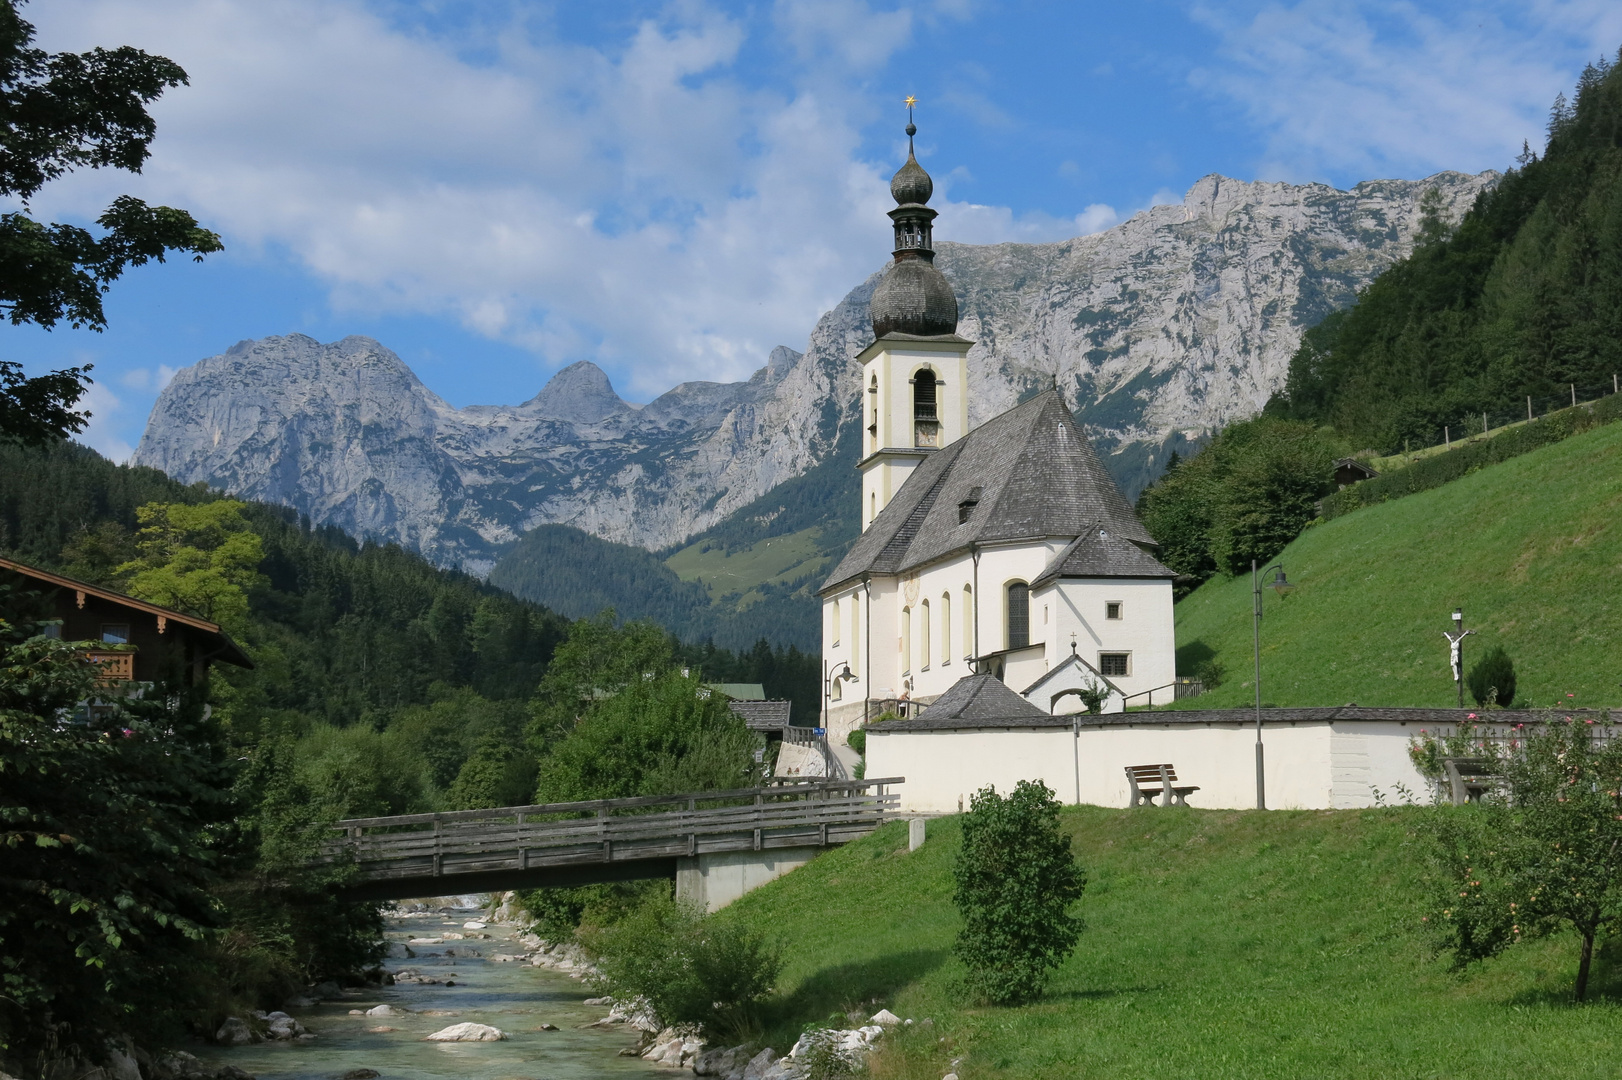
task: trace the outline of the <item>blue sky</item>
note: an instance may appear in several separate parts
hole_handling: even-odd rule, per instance
[[[1538,146],[1549,104],[1589,62],[1622,46],[1622,5],[1610,0],[1459,4],[1358,2],[1204,3],[865,2],[854,0],[521,3],[381,0],[38,0],[25,10],[51,50],[131,43],[180,61],[192,79],[155,106],[160,132],[144,174],[80,173],[53,184],[33,202],[37,214],[84,223],[121,192],[187,208],[226,239],[225,254],[134,271],[109,294],[107,332],[0,328],[0,354],[36,372],[81,361],[96,364],[89,443],[122,460],[138,440],[153,399],[173,372],[242,339],[301,331],[324,341],[365,333],[391,347],[451,404],[516,403],[533,395],[556,369],[583,358],[600,363],[626,398],[645,401],[682,380],[745,378],[777,343],[801,348],[818,315],[887,258],[887,179],[905,155],[903,96],[918,96],[919,157],[936,179],[939,239],[1052,241],[1103,229],[1150,205],[1174,202],[1203,174],[1349,186],[1361,180],[1507,167],[1524,138]]]

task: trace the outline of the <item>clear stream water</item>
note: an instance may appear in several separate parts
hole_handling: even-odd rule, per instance
[[[619,1050],[635,1045],[636,1033],[628,1026],[582,1027],[604,1016],[606,1009],[582,1005],[590,993],[579,981],[560,973],[519,962],[491,962],[491,954],[522,954],[514,928],[492,924],[482,931],[464,931],[462,924],[477,914],[470,911],[390,919],[386,936],[391,942],[452,932],[468,934],[468,939],[414,949],[417,958],[385,960],[386,969],[416,968],[425,975],[454,980],[456,986],[399,984],[341,1002],[325,1002],[308,1009],[289,1010],[317,1039],[303,1043],[268,1042],[239,1047],[197,1046],[190,1050],[206,1062],[235,1065],[262,1080],[335,1080],[351,1070],[374,1069],[382,1080],[586,1080],[590,1078],[641,1077],[670,1073],[638,1058],[617,1056]],[[461,1021],[488,1024],[509,1034],[506,1041],[477,1043],[430,1043],[422,1040],[431,1033]],[[409,1013],[387,1017],[348,1015],[351,1009],[365,1009],[385,1003]],[[542,1023],[555,1024],[559,1031],[540,1030]]]

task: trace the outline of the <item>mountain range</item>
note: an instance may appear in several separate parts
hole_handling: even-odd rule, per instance
[[[763,537],[789,530],[793,500],[777,506],[769,493],[812,472],[822,487],[854,486],[854,471],[834,460],[858,425],[858,352],[872,339],[866,305],[882,272],[874,272],[817,322],[803,353],[780,345],[747,382],[689,382],[642,406],[621,400],[600,368],[585,360],[564,368],[523,404],[453,408],[422,384],[398,356],[371,338],[351,337],[326,345],[299,334],[240,343],[177,373],[155,406],[134,458],[179,478],[294,507],[318,522],[420,551],[435,562],[485,576],[525,533],[541,525],[566,524],[602,539],[660,552],[742,524]],[[1353,300],[1382,270],[1411,251],[1425,191],[1438,190],[1445,215],[1455,220],[1498,175],[1447,172],[1419,181],[1371,180],[1349,189],[1204,177],[1179,205],[1154,207],[1102,233],[1050,244],[938,245],[937,261],[959,296],[959,332],[977,343],[969,355],[971,425],[997,414],[1055,379],[1129,499],[1158,475],[1170,450],[1191,446],[1225,423],[1254,413],[1280,387],[1304,329]],[[823,546],[849,541],[858,509],[854,494],[844,512],[829,498],[819,524]]]

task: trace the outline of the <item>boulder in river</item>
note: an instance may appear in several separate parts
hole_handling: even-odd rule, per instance
[[[245,1045],[255,1041],[253,1033],[248,1024],[240,1018],[234,1017],[228,1017],[221,1025],[214,1035],[214,1042],[228,1046]]]
[[[481,1041],[496,1041],[508,1039],[508,1035],[495,1027],[469,1022],[464,1022],[446,1028],[427,1037],[427,1041],[446,1042]]]
[[[389,1004],[385,1003],[364,1011],[364,1015],[370,1016],[385,1017],[393,1016],[402,1014],[408,1010],[401,1008],[397,1008]]]

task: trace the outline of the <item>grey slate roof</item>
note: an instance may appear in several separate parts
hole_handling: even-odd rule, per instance
[[[825,592],[867,573],[897,574],[969,548],[970,544],[1037,537],[1076,536],[1101,527],[1114,537],[1150,545],[1155,543],[1107,473],[1057,390],[1053,388],[992,419],[923,460],[822,585]],[[969,521],[959,524],[959,506],[976,486],[983,489]]]
[[[728,703],[732,712],[745,720],[747,727],[754,730],[776,730],[789,726],[790,720],[791,702],[787,700],[733,700]]]
[[[973,727],[1046,717],[1044,711],[1025,699],[995,676],[988,673],[965,676],[912,719],[886,722],[883,726],[918,724],[927,721],[964,727]]]
[[[873,731],[917,732],[939,730],[1070,728],[1076,722],[1083,728],[1121,726],[1168,725],[1254,724],[1254,709],[1183,709],[1102,714],[1073,714],[1051,715],[1041,711],[1016,717],[968,717],[932,716],[934,706],[915,717],[885,722],[874,727]],[[1362,721],[1405,723],[1417,730],[1424,727],[1465,722],[1474,711],[1480,723],[1500,727],[1518,724],[1534,724],[1544,722],[1551,714],[1528,710],[1498,710],[1490,712],[1446,708],[1362,707],[1350,705],[1337,707],[1286,708],[1263,708],[1262,715],[1264,727],[1307,722]],[[1559,711],[1558,716],[1592,715],[1598,721],[1599,712]]]
[[[1175,578],[1177,573],[1159,562],[1132,542],[1111,535],[1103,528],[1089,530],[1079,536],[1057,555],[1037,578],[1030,583],[1033,590],[1061,578],[1109,577],[1136,578]]]

